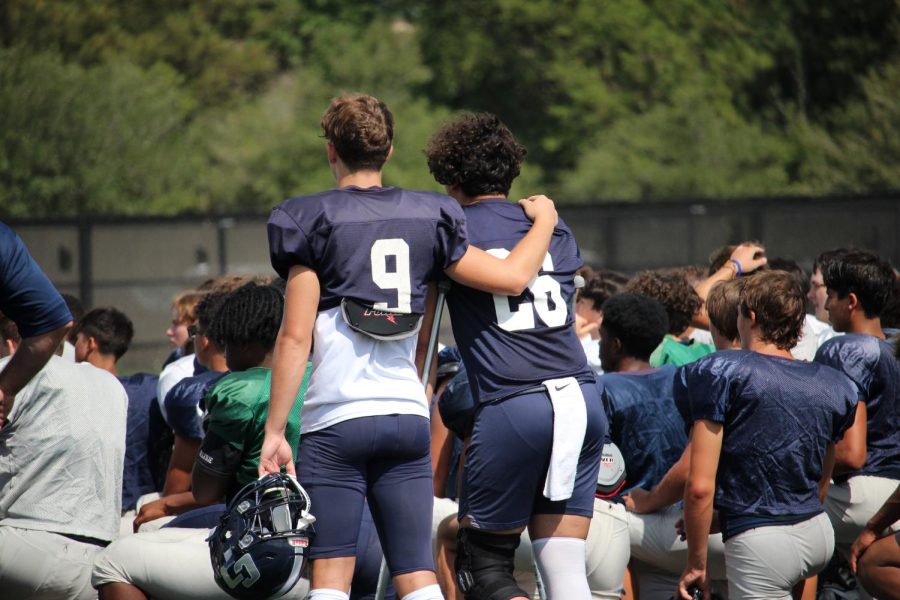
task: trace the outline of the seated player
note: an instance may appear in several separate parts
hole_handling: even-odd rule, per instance
[[[653,488],[682,455],[687,442],[684,423],[673,402],[672,391],[675,368],[669,365],[658,368],[650,367],[649,356],[662,340],[668,327],[665,309],[651,298],[632,294],[620,294],[609,299],[604,305],[604,321],[602,325],[601,355],[610,369],[600,380],[604,405],[610,424],[610,438],[620,449],[624,459],[627,476],[626,486],[607,503],[613,505],[606,512],[625,524],[630,541],[632,581],[637,580],[637,591],[634,596],[669,599],[684,561],[687,545],[677,537],[675,526],[681,511],[674,508],[646,515],[626,514],[623,496],[630,492]],[[600,544],[600,548],[591,547],[589,536],[589,561],[593,552],[602,555],[608,544]],[[620,555],[611,557],[621,563],[628,561],[628,547]],[[610,571],[616,570],[608,557],[604,567]],[[591,532],[599,521],[596,511]],[[604,501],[596,500],[595,507]]]
[[[852,543],[869,520],[893,492],[900,480],[900,366],[881,328],[880,315],[896,280],[893,269],[887,261],[869,252],[847,251],[823,262],[821,268],[827,290],[826,309],[836,331],[847,334],[825,342],[816,353],[816,362],[836,368],[853,380],[858,390],[860,404],[854,425],[837,447],[834,484],[829,488],[825,506],[835,531],[838,550],[846,556]]]
[[[93,557],[118,535],[121,509],[122,477],[125,453],[127,397],[122,385],[113,375],[88,363],[76,364],[59,356],[51,356],[47,363],[18,394],[7,424],[0,433],[0,596],[11,599],[40,598],[87,600],[96,597],[89,584]],[[12,346],[14,357],[21,339],[14,324],[0,314],[0,333],[4,337],[0,355]],[[0,360],[1,369],[12,359]]]
[[[87,362],[118,377],[128,396],[128,413],[125,449],[125,460],[122,484],[122,504],[123,522],[120,529],[129,533],[137,502],[140,497],[157,491],[153,470],[156,462],[150,437],[151,408],[156,401],[157,377],[146,373],[137,373],[127,376],[118,376],[117,362],[127,351],[132,340],[134,332],[131,320],[119,310],[110,307],[93,309],[85,314],[76,323],[74,328],[75,360],[79,362]]]
[[[466,455],[460,499],[456,569],[463,593],[471,600],[527,597],[513,578],[515,549],[527,524],[535,559],[548,599],[583,600],[591,597],[584,564],[585,542],[593,510],[594,493],[606,425],[593,372],[588,366],[573,326],[574,274],[583,265],[572,231],[560,220],[539,273],[522,294],[494,294],[454,284],[447,297],[454,332],[478,406]],[[470,243],[502,258],[528,233],[531,224],[519,208],[506,198],[526,151],[497,117],[490,114],[469,114],[454,120],[433,135],[425,152],[432,175],[463,208],[466,217]]]
[[[647,296],[656,300],[665,308],[668,318],[669,330],[662,342],[654,351],[650,358],[650,364],[655,367],[667,364],[680,366],[715,351],[711,345],[695,341],[689,337],[692,320],[699,312],[702,305],[701,299],[680,272],[644,271],[635,276],[625,287],[626,292]]]
[[[161,498],[143,505],[133,523],[134,531],[139,530],[143,524],[156,521],[153,526],[161,526],[159,519],[182,514],[196,507],[193,497],[190,493],[191,471],[203,438],[202,417],[205,411],[204,398],[208,392],[228,371],[224,349],[209,334],[219,311],[229,294],[225,292],[210,292],[198,303],[195,310],[196,321],[189,329],[197,363],[205,368],[204,372],[181,380],[169,391],[164,402],[168,422],[173,431],[174,441]]]
[[[587,279],[584,286],[577,291],[577,299],[575,308],[576,316],[576,329],[590,366],[599,376],[603,371],[599,355],[600,333],[600,326],[603,317],[602,306],[607,299],[620,291],[627,282],[628,277],[614,271],[602,270],[595,272],[591,271],[583,276]]]
[[[460,596],[456,582],[455,561],[459,527],[458,514],[459,477],[462,466],[464,444],[471,435],[476,403],[472,396],[468,376],[455,348],[448,348],[441,352],[442,363],[438,367],[438,395],[436,400],[440,413],[432,415],[432,432],[441,427],[449,430],[452,442],[441,447],[445,458],[435,464],[435,498],[433,532],[438,581],[446,598],[454,599]],[[536,589],[535,567],[531,541],[526,530],[522,535],[521,541],[515,552],[513,575],[519,588],[532,598]],[[442,386],[440,379],[441,370],[454,360],[459,361],[457,372]],[[445,351],[452,350],[452,355]],[[450,446],[451,452],[445,451]]]
[[[688,562],[678,586],[678,597],[689,600],[695,587],[708,594],[707,548],[715,504],[723,536],[730,598],[790,598],[793,586],[820,571],[828,563],[834,548],[833,530],[822,506],[834,459],[834,446],[854,420],[857,396],[851,381],[839,372],[823,365],[794,360],[790,353],[803,327],[805,302],[798,282],[788,273],[773,271],[754,275],[742,283],[737,325],[743,349],[719,352],[682,368],[675,379],[674,398],[686,422],[692,423],[690,469],[684,494],[684,524],[688,545]]]
[[[551,200],[540,196],[521,203],[535,219],[532,230],[505,261],[470,247],[462,209],[452,199],[439,194],[382,187],[382,169],[392,150],[393,117],[383,102],[370,96],[356,95],[336,98],[322,118],[328,160],[338,189],[287,200],[273,210],[268,226],[271,260],[276,272],[287,280],[285,319],[276,346],[272,393],[260,473],[277,472],[282,466],[294,473],[293,457],[284,435],[285,418],[292,406],[315,338],[310,388],[304,411],[298,475],[316,508],[317,534],[311,545],[311,600],[346,599],[352,576],[358,524],[364,501],[368,498],[398,596],[405,600],[430,600],[442,597],[435,577],[431,546],[433,490],[429,452],[429,408],[421,378],[434,302],[434,282],[445,273],[455,280],[500,294],[520,294],[540,267],[557,219]]]
[[[214,317],[210,335],[224,346],[229,368],[233,371],[215,384],[206,397],[206,431],[193,471],[192,492],[195,506],[205,506],[228,499],[243,486],[256,479],[270,384],[272,352],[283,309],[283,299],[280,291],[271,286],[260,286],[251,283],[231,294]],[[207,542],[208,528],[164,528],[120,538],[98,556],[94,565],[92,582],[102,600],[128,600],[154,598],[202,599],[223,596],[213,577]],[[288,429],[297,435],[304,385],[295,407],[289,415]],[[306,590],[297,587],[286,598],[303,598]]]
[[[883,600],[889,600],[900,598],[900,534],[890,530],[890,526],[900,519],[900,484],[883,506],[869,521],[851,548],[850,557],[851,567],[866,591]]]

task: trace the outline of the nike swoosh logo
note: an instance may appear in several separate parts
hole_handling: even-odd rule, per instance
[[[555,384],[554,388],[555,386],[556,391],[560,391],[564,389],[569,386],[571,382],[567,382],[569,383],[561,384]]]

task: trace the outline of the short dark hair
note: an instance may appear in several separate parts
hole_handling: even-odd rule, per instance
[[[627,276],[617,272],[608,270],[602,270],[593,273],[591,277],[587,280],[584,287],[579,290],[577,297],[591,300],[594,310],[601,310],[602,305],[610,298],[616,294],[620,293],[628,280]]]
[[[520,174],[520,165],[527,152],[497,116],[489,113],[469,113],[461,116],[445,125],[432,136],[425,151],[429,169],[437,182],[447,186],[458,185],[466,195],[472,197],[489,194],[508,194],[513,181]]]
[[[228,346],[244,346],[258,342],[267,352],[273,348],[281,322],[284,303],[283,294],[275,287],[253,283],[248,283],[228,295],[224,300],[207,334],[217,346],[224,349]]]
[[[698,310],[703,302],[681,273],[666,273],[658,271],[644,271],[635,276],[625,287],[626,292],[645,295],[655,299],[665,308],[668,318],[669,329],[668,333],[678,335],[685,331],[690,325],[694,315]]]
[[[783,350],[789,350],[795,346],[800,337],[805,319],[806,300],[796,276],[786,272],[769,270],[758,273],[744,279],[741,287],[739,309],[743,316],[748,317],[750,312],[754,312],[762,341],[770,343]]]
[[[323,115],[320,122],[325,137],[334,147],[339,157],[352,171],[369,170],[381,170],[389,156],[394,132],[394,117],[383,101],[369,95],[351,94],[335,98]]]
[[[603,318],[600,326],[620,341],[624,352],[630,356],[646,361],[663,339],[669,328],[665,309],[657,300],[647,296],[630,293],[623,293],[612,296],[602,304]]]
[[[835,248],[837,249],[828,250],[821,253],[817,256],[812,265],[812,273],[814,273],[818,270],[824,274],[825,266],[829,262],[838,258],[845,253],[849,251],[847,248]]]
[[[739,338],[737,326],[737,314],[740,298],[740,292],[744,278],[718,282],[709,291],[706,301],[707,313],[711,324],[721,333],[723,337],[733,341]]]
[[[893,294],[897,278],[893,268],[887,260],[871,252],[860,250],[849,250],[824,263],[822,271],[823,280],[827,288],[835,292],[839,298],[846,298],[849,293],[854,293],[857,297],[866,317],[871,318],[879,317]]]
[[[100,353],[107,355],[113,355],[117,361],[127,352],[134,335],[134,330],[132,322],[124,313],[114,307],[102,307],[89,310],[74,326],[74,335],[82,334],[87,337],[95,339]]]

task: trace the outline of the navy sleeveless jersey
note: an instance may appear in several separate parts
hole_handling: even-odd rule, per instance
[[[841,481],[855,475],[866,475],[900,479],[900,365],[894,355],[894,350],[890,343],[870,335],[860,334],[846,334],[827,341],[817,351],[815,361],[832,367],[842,372],[857,385],[861,401],[866,402],[867,420],[866,444],[867,448],[866,464],[860,470],[842,475],[835,480]]]
[[[599,378],[602,390],[601,396],[610,426],[609,437],[619,448],[625,460],[627,478],[626,486],[622,491],[623,495],[634,488],[652,489],[679,459],[687,443],[684,421],[675,406],[672,389],[676,368],[670,364],[660,368],[637,372],[605,374]]]
[[[460,206],[452,199],[442,194],[389,187],[360,188],[353,186],[287,200],[273,209],[268,224],[270,258],[276,272],[286,279],[291,266],[300,265],[316,270],[321,286],[320,311],[337,306],[343,297],[350,298],[380,310],[420,314],[424,312],[427,283],[439,278],[443,270],[461,258],[468,247],[464,217]]]
[[[479,402],[486,402],[512,395],[553,378],[575,376],[593,380],[593,373],[587,364],[585,354],[574,330],[571,304],[575,291],[574,274],[583,264],[574,237],[561,219],[552,236],[549,252],[539,273],[523,294],[513,297],[489,294],[461,285],[453,285],[447,297],[454,335],[468,372],[471,386]],[[503,259],[526,234],[532,224],[519,205],[502,198],[490,198],[465,207],[469,240],[474,245]]]
[[[158,377],[145,373],[138,373],[133,375],[118,378],[125,389],[128,399],[126,442],[122,486],[122,511],[134,509],[140,496],[157,490],[154,472],[156,458],[151,441],[151,409],[156,403]]]
[[[715,506],[728,517],[751,515],[772,517],[815,514],[823,510],[817,495],[826,445],[841,439],[855,417],[857,394],[852,382],[840,372],[820,364],[765,355],[745,350],[725,350],[710,355],[678,369],[673,388],[675,402],[688,428],[698,419],[723,423],[723,440],[716,481]]]

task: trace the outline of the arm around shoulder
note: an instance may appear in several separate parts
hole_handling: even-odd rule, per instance
[[[528,217],[535,221],[529,232],[518,242],[509,255],[502,259],[470,246],[463,257],[446,269],[446,273],[454,280],[464,285],[491,293],[515,296],[521,294],[539,271],[548,252],[550,241],[557,223],[558,218],[553,201],[545,196],[534,196],[518,201]]]

